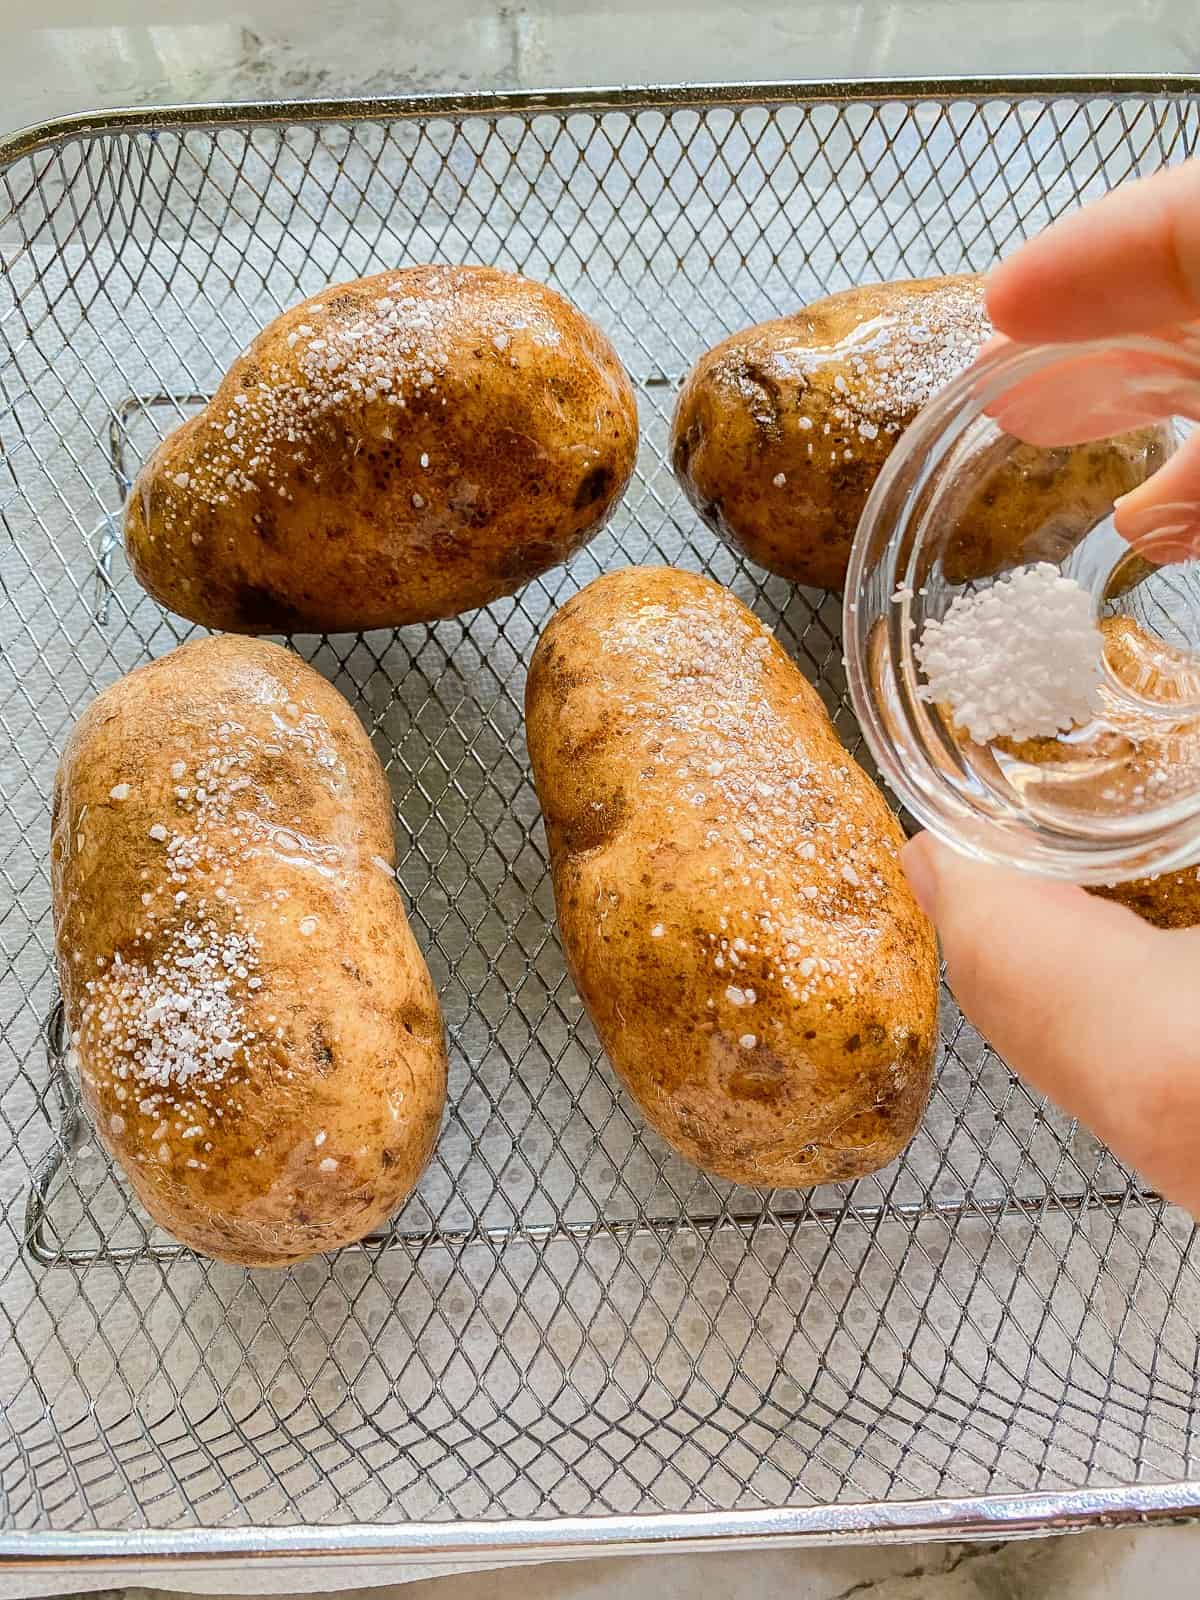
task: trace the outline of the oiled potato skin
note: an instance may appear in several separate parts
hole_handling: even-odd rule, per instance
[[[220,636],[190,643],[134,671],[99,695],[76,724],[61,758],[52,805],[52,876],[59,971],[74,1059],[96,1128],[154,1219],[196,1250],[233,1263],[279,1265],[356,1240],[385,1219],[412,1190],[433,1146],[444,1106],[446,1062],[440,1008],[395,883],[391,808],[386,782],[365,732],[341,695],[295,655],[263,641]]]
[[[1114,784],[1128,790],[1156,783],[1177,764],[1185,772],[1192,769],[1200,752],[1200,723],[1186,717],[1181,723],[1169,723],[1166,738],[1147,737],[1144,723],[1138,731],[1109,728],[1084,742],[1039,738],[1018,742],[996,741],[1005,752],[1036,766],[1085,764],[1085,775],[1073,783],[1077,804],[1095,795],[1098,812],[1109,808]],[[1088,892],[1124,905],[1151,924],[1162,929],[1182,929],[1200,925],[1200,866],[1193,865],[1160,874],[1088,887]],[[1170,687],[1179,665],[1170,646],[1152,636],[1132,616],[1114,615],[1103,618],[1100,625],[1107,659],[1117,677],[1152,701],[1171,700]],[[1103,758],[1111,751],[1117,765],[1107,767]],[[1191,662],[1182,663],[1190,676]],[[1110,791],[1101,801],[1098,791]],[[1131,736],[1136,749],[1128,750]],[[1138,802],[1130,795],[1130,807]]]
[[[1090,892],[1125,905],[1155,927],[1173,931],[1200,925],[1200,866],[1193,865],[1163,873],[1094,888]],[[1114,616],[1102,621],[1108,659],[1120,678],[1154,698],[1165,697],[1162,673],[1169,685],[1178,663],[1172,661],[1172,647],[1152,638],[1132,616]],[[1156,751],[1153,744],[1147,745],[1147,759],[1154,764],[1171,761],[1172,755],[1186,770],[1196,759],[1200,727],[1194,723],[1189,728],[1175,731],[1175,737]],[[1183,668],[1190,676],[1194,669],[1187,660]]]
[[[628,378],[605,335],[555,291],[516,275],[485,267],[413,266],[330,287],[279,316],[235,361],[206,409],[168,436],[139,474],[126,509],[125,538],[131,565],[145,588],[169,609],[207,626],[248,633],[356,630],[420,622],[466,612],[514,591],[533,576],[565,560],[601,528],[626,486],[637,452],[637,408]]]
[[[543,633],[530,664],[526,700],[528,747],[547,831],[561,938],[571,972],[612,1064],[656,1130],[694,1163],[729,1180],[762,1187],[807,1185],[857,1177],[889,1162],[911,1138],[928,1097],[937,1027],[937,961],[932,929],[911,897],[897,860],[902,834],[879,793],[845,751],[817,695],[766,629],[729,591],[706,579],[673,569],[632,568],[597,579],[559,611]]]
[[[834,589],[842,587],[855,531],[871,490],[901,433],[931,398],[974,360],[989,333],[980,276],[964,275],[863,286],[827,297],[799,312],[734,334],[699,359],[680,392],[672,428],[671,447],[674,472],[702,518],[735,548],[760,565],[801,584]],[[1024,447],[990,470],[956,514],[956,537],[944,561],[951,582],[989,575],[1020,561],[1061,558],[1110,508],[1113,499],[1142,482],[1162,459],[1162,441],[1153,429],[1120,440],[1052,450]]]
[[[1200,925],[1200,867],[1191,866],[1151,877],[1135,879],[1109,886],[1092,888],[1090,892],[1125,905],[1154,926],[1169,930],[1185,929]]]

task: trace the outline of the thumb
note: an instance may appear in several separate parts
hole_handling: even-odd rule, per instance
[[[1150,927],[1127,909],[1069,885],[977,863],[923,833],[906,846],[901,859],[914,893],[939,930],[950,984],[965,1014],[1016,1072],[1085,1124],[1162,1192],[1200,1215],[1200,930],[1169,933]]]

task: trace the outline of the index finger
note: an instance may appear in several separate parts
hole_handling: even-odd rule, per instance
[[[1200,161],[1192,161],[1123,187],[1055,223],[1024,245],[992,272],[987,285],[987,311],[997,331],[1024,343],[1088,339],[1153,331],[1166,324],[1200,318]]]

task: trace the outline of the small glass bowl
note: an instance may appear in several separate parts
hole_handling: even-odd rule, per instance
[[[1200,329],[1191,327],[1172,340],[1131,339],[1083,345],[1031,347],[998,344],[937,396],[902,434],[868,501],[853,545],[844,600],[844,637],[850,691],[863,733],[882,775],[915,819],[948,842],[975,857],[1082,883],[1105,883],[1160,872],[1200,861],[1200,429]],[[981,592],[1016,568],[1047,561],[1086,590],[1103,639],[1098,691],[1088,720],[1034,740],[974,742],[944,706],[930,702],[916,647],[929,620],[943,619],[956,597]],[[1154,488],[1138,486],[1169,462]]]

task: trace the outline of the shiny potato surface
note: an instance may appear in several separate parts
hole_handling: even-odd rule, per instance
[[[444,618],[485,605],[567,558],[602,527],[632,474],[639,434],[631,382],[604,334],[553,289],[488,267],[412,266],[327,288],[276,318],[236,360],[205,409],[172,432],[142,469],[126,505],[125,542],[131,565],[144,587],[167,608],[206,626],[248,633],[361,630]]]
[[[968,275],[870,285],[834,294],[794,314],[736,333],[699,359],[680,392],[672,427],[671,458],[680,483],[705,522],[758,565],[799,583],[830,590],[842,588],[854,534],[872,488],[901,434],[922,407],[973,361],[991,330],[984,311],[982,277]],[[1110,510],[1114,499],[1138,485],[1165,457],[1159,431],[1147,429],[1110,441],[1047,450],[1024,445],[977,463],[976,475],[952,509],[954,527],[944,557],[947,578],[955,582],[989,575],[1025,561],[1060,558]]]
[[[570,969],[609,1059],[653,1127],[690,1161],[729,1180],[760,1187],[801,1186],[858,1177],[891,1161],[912,1137],[928,1097],[937,1031],[938,968],[933,933],[907,888],[896,857],[903,838],[881,795],[844,749],[816,693],[765,628],[729,591],[702,577],[671,569],[632,568],[599,578],[568,602],[546,626],[531,663],[526,697],[528,747],[549,842],[560,934]]]
[[[385,779],[369,740],[343,697],[297,656],[273,644],[227,636],[196,641],[134,671],[101,693],[80,718],[62,754],[52,807],[52,877],[59,969],[74,1064],[95,1126],[154,1220],[190,1247],[225,1261],[278,1266],[358,1239],[387,1218],[412,1190],[434,1145],[444,1106],[446,1062],[439,1006],[395,881],[391,807]]]

